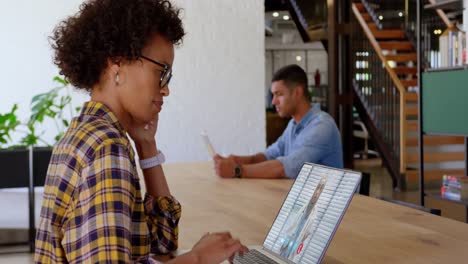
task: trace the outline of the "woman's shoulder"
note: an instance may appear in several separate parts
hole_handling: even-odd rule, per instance
[[[126,146],[129,140],[118,129],[105,119],[96,118],[85,122],[79,122],[76,126],[69,128],[62,139],[58,143],[55,148],[60,149],[67,149],[71,154],[71,152],[90,158],[105,145]]]

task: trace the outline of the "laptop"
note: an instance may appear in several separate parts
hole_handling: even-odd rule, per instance
[[[309,264],[321,262],[330,243],[360,183],[362,173],[353,171],[333,168],[306,162],[302,167],[264,241],[263,246],[256,249],[252,249],[242,257],[237,255],[234,259],[234,263],[304,263]]]

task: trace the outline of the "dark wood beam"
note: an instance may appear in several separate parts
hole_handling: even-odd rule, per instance
[[[290,2],[286,0],[265,0],[265,12],[278,11],[284,11],[288,10],[288,7],[286,6],[286,2]]]

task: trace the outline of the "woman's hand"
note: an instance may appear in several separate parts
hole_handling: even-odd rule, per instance
[[[207,233],[196,243],[191,252],[197,259],[196,263],[211,264],[211,263],[216,264],[220,263],[228,259],[232,262],[236,252],[242,255],[248,251],[247,247],[241,244],[239,240],[233,238],[229,232],[224,232],[222,233]]]
[[[160,114],[156,114],[148,124],[140,123],[132,123],[127,132],[135,143],[136,148],[140,159],[150,158],[157,155],[156,141],[155,137],[158,125],[159,115]]]

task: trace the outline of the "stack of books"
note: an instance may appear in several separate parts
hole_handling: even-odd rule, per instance
[[[461,200],[468,199],[468,176],[460,176],[444,175],[441,189],[441,193],[442,197],[457,200]]]
[[[457,26],[453,25],[443,32],[443,34],[439,38],[440,62],[434,64],[440,64],[438,65],[432,65],[438,67],[450,67],[461,66],[467,63],[466,56],[466,33],[458,29]]]

